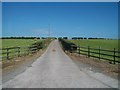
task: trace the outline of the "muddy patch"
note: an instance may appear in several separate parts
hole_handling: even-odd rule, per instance
[[[53,49],[52,48],[52,52],[55,52],[57,50]]]

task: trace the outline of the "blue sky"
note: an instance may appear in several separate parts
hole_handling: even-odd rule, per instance
[[[3,23],[2,34],[4,36],[31,36],[44,37],[48,36],[48,27],[50,23],[51,35],[52,36],[58,37],[65,36],[72,37],[76,36],[85,37],[96,37],[113,38],[117,38],[118,36],[118,4],[114,2],[99,3],[92,3],[94,2],[89,3],[85,3],[81,2],[77,3],[70,2],[72,3],[67,2],[55,3],[54,2],[46,3],[38,2],[40,3],[34,3],[26,2],[28,3],[23,2],[25,3],[3,3],[2,6],[2,18],[3,20],[2,25]]]
[[[0,1],[0,21],[1,19],[0,24],[0,37],[2,37],[2,3]]]

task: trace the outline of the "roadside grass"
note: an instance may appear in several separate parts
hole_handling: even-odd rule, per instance
[[[96,39],[94,40],[68,40],[66,41],[71,42],[77,45],[77,46],[86,47],[86,48],[87,49],[83,48],[80,50],[84,50],[88,51],[88,46],[91,48],[97,49],[101,48],[99,49],[105,50],[109,50],[114,51],[114,47],[116,51],[119,51],[118,42],[118,40],[108,40]],[[100,57],[109,59],[114,60],[114,57],[102,55],[100,55]],[[112,52],[100,51],[100,53],[112,55],[114,55],[114,53]],[[94,53],[90,53],[90,55],[96,56],[99,57],[99,55]],[[89,50],[93,52],[99,53],[99,50]],[[89,53],[87,52],[82,52],[82,51],[80,52],[87,55]],[[116,58],[116,62],[117,61],[119,60],[120,62],[119,58]],[[116,56],[119,56],[118,52],[117,54],[116,52]]]

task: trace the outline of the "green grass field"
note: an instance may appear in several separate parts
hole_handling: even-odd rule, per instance
[[[114,49],[115,47],[117,51],[118,49],[118,40],[103,40],[99,39],[101,40],[67,40],[74,43],[77,45],[82,46],[89,46],[94,48],[98,48],[101,47],[101,49],[115,50]]]
[[[1,43],[0,47],[5,48],[17,47],[21,47],[20,50],[20,55],[22,56],[28,54],[28,48],[27,47],[32,45],[34,43],[40,41],[38,42],[42,42],[42,40],[26,39],[3,39],[2,41],[2,45]],[[10,49],[9,51],[10,53],[9,54],[10,58],[13,58],[18,56],[18,51],[17,53],[18,49],[17,48],[15,49]],[[6,50],[1,50],[0,52],[4,53],[6,54],[2,54],[2,58],[3,60],[6,59],[7,55],[6,52],[8,51],[5,49]]]
[[[42,41],[41,40],[27,39],[3,39],[2,42],[2,48],[16,47],[20,46],[21,47],[29,46],[34,43],[38,41]]]
[[[88,45],[90,48],[99,49],[100,46],[100,49],[106,50],[110,50],[113,51],[115,47],[116,52],[117,51],[119,51],[118,44],[118,40],[68,40],[66,41],[71,42],[77,45],[82,47],[86,47],[86,49],[82,48],[81,49],[81,50],[85,50],[88,51],[88,47],[87,49]],[[100,57],[114,60],[114,57],[110,56],[102,55],[100,55]],[[114,52],[100,51],[100,53],[112,55],[114,55]],[[89,54],[95,56],[99,57],[99,54],[91,53]],[[89,50],[93,52],[99,53],[99,50],[91,50],[93,49]],[[88,54],[88,52],[82,52],[80,53],[87,54]],[[116,56],[118,56],[118,53],[116,53]],[[119,60],[119,58],[116,58],[116,60]]]

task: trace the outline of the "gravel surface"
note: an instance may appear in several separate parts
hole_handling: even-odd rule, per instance
[[[68,56],[72,59],[74,63],[76,63],[77,66],[84,69],[88,69],[96,73],[102,73],[116,79],[118,79],[119,70],[118,69],[119,64],[111,64],[107,61],[105,60],[101,60],[93,58],[89,58],[84,55],[79,55],[72,53],[73,54],[67,53]]]
[[[43,50],[41,50],[36,53],[35,53],[31,55],[29,55],[22,57],[17,58],[11,61],[12,60],[10,60],[3,62],[2,63],[2,83],[4,83],[8,81],[9,80],[10,80],[21,73],[22,73],[29,67],[31,67],[32,63],[44,53],[45,49]]]
[[[63,52],[60,46],[58,41],[56,40],[52,42],[51,43],[45,53],[40,57],[29,67],[22,73],[16,76],[12,79],[4,83],[3,84],[3,88],[117,88],[118,86],[118,82],[117,80],[110,77],[102,74],[103,73],[97,73],[90,71],[92,70],[87,70],[87,69],[83,71],[80,67],[79,67]]]

